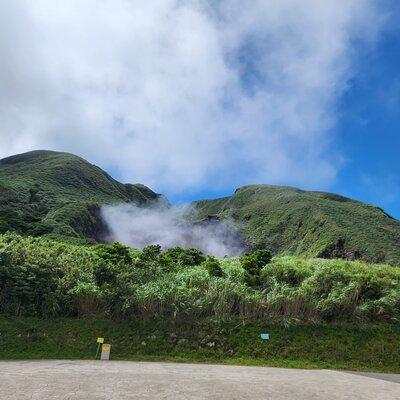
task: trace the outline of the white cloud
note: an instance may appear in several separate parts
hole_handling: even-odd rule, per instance
[[[0,157],[41,147],[69,151],[83,156],[105,168],[117,171],[123,180],[148,184],[161,191],[179,191],[204,185],[220,187],[256,181],[326,186],[336,178],[338,154],[329,150],[338,99],[354,72],[354,42],[360,40],[373,41],[379,31],[381,15],[371,0],[254,0],[246,2],[233,0],[215,2],[166,0],[93,0],[45,1],[2,0],[0,7]]]
[[[165,207],[165,203],[162,201],[153,205],[149,208],[142,208],[127,204],[102,207],[101,212],[102,217],[107,224],[111,234],[106,240],[120,242],[136,248],[141,248],[153,244],[159,244],[165,249],[177,246],[185,248],[196,248],[204,252],[218,257],[231,256],[236,256],[242,253],[245,245],[239,235],[238,228],[230,221],[214,221],[192,224],[187,221],[196,220],[197,210],[191,206],[181,206]]]

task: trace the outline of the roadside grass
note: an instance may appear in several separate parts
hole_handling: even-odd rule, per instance
[[[169,319],[155,319],[143,322],[138,320],[120,321],[104,319],[87,319],[67,318],[41,319],[30,317],[21,318],[0,316],[0,359],[5,360],[30,359],[94,359],[96,352],[96,337],[104,337],[105,341],[112,344],[111,360],[165,361],[282,367],[291,368],[317,368],[400,373],[400,324],[357,325],[343,324],[276,326],[266,326],[260,322],[244,323],[237,319],[222,323],[211,319],[200,319],[196,321]],[[270,340],[265,342],[260,339],[260,333],[267,331],[270,335]]]

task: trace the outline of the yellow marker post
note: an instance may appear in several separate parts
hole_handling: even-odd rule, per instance
[[[104,344],[106,343],[102,344],[101,360],[109,360],[110,356],[111,345],[109,344]]]
[[[97,348],[96,355],[95,359],[97,359],[100,347],[100,345],[104,343],[104,338],[98,337],[97,340],[98,345]]]

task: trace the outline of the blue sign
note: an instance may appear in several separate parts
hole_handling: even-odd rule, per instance
[[[261,335],[260,335],[262,340],[269,340],[269,334],[267,333],[261,333]]]

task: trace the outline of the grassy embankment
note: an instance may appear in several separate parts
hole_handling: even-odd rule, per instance
[[[171,249],[161,254],[152,254],[149,247],[140,251],[117,245],[78,246],[42,238],[23,237],[15,234],[0,235],[0,316],[0,359],[59,358],[95,358],[96,336],[105,337],[112,345],[112,359],[168,360],[301,367],[309,367],[400,372],[400,268],[339,260],[303,259],[295,257],[275,257],[251,275],[247,267],[250,258],[215,260],[220,269],[210,270],[208,260],[195,250]],[[265,343],[258,337],[265,329],[271,334],[271,340]]]
[[[195,323],[181,322],[176,320],[128,321],[115,321],[104,319],[93,319],[61,318],[49,319],[4,317],[0,318],[0,359],[93,359],[96,352],[96,339],[99,335],[112,344],[111,358],[115,360],[163,360],[185,362],[207,362],[214,363],[304,368],[325,368],[389,372],[400,373],[400,325],[388,324],[355,326],[347,324],[314,326],[310,325],[285,327],[281,326],[264,326],[256,323],[244,324],[237,320],[221,323],[206,318]],[[270,342],[263,342],[259,336],[262,331],[268,331],[271,336]]]

